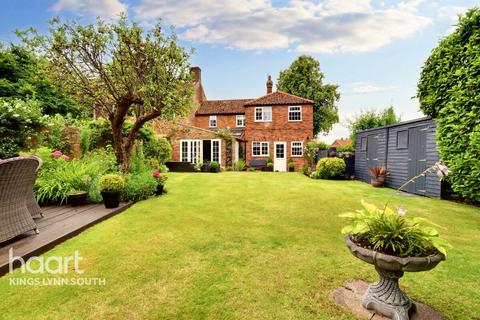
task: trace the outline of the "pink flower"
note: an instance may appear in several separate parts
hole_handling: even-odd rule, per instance
[[[70,160],[70,157],[66,155],[65,156],[64,154],[63,159],[66,161]]]
[[[435,165],[436,169],[436,173],[439,178],[445,177],[448,176],[449,171],[447,166],[442,164],[438,162]]]
[[[161,176],[161,173],[158,171],[154,171],[153,173],[153,177],[158,178],[162,177]]]
[[[402,205],[398,207],[398,215],[402,217],[406,215],[407,211],[407,209]]]
[[[53,158],[58,158],[62,156],[62,152],[59,150],[57,150],[53,152],[52,155]]]

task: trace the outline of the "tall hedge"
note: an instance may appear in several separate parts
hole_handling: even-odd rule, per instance
[[[441,160],[449,166],[450,171],[449,180],[455,192],[468,199],[480,201],[480,7],[469,10],[465,15],[459,17],[459,21],[455,31],[450,35],[441,40],[438,47],[433,50],[423,68],[418,86],[418,96],[422,111],[436,119],[438,125],[437,138]]]

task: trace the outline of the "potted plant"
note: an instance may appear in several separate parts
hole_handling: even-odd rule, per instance
[[[268,157],[267,160],[265,171],[273,171],[274,166],[272,157]]]
[[[289,172],[294,172],[295,166],[295,164],[293,160],[291,158],[288,163],[288,166]]]
[[[382,187],[384,183],[385,179],[388,174],[388,170],[386,166],[376,166],[369,168],[370,175],[372,176],[371,183],[372,187]]]
[[[68,203],[73,207],[79,206],[84,204],[86,202],[87,196],[87,192],[82,190],[73,190],[68,193],[67,198]]]
[[[210,171],[216,173],[218,173],[220,170],[220,166],[218,162],[214,161],[213,161],[211,162],[210,163]]]
[[[124,188],[125,184],[124,179],[121,175],[115,174],[107,174],[100,177],[99,186],[104,203],[106,208],[115,208],[119,206],[120,200],[121,192]]]
[[[378,208],[374,205],[362,201],[363,209],[339,215],[349,220],[349,224],[342,229],[342,233],[346,235],[346,244],[351,253],[359,259],[374,266],[381,280],[369,286],[363,298],[362,305],[367,309],[374,310],[378,313],[399,320],[408,320],[410,315],[415,312],[416,308],[414,304],[410,299],[399,287],[399,280],[405,272],[417,272],[430,270],[446,258],[446,248],[451,247],[446,241],[439,237],[439,233],[433,226],[440,227],[424,218],[416,217],[408,217],[406,209],[401,205],[396,212],[388,207],[389,198],[384,206]],[[438,175],[442,177],[448,174],[448,168],[442,164],[437,164],[411,179],[401,186],[398,190],[402,189],[419,177],[436,170]]]
[[[201,172],[210,172],[210,162],[205,162],[207,163],[203,163],[201,167]]]
[[[164,190],[164,186],[168,178],[165,174],[158,171],[154,171],[153,173],[153,177],[155,178],[157,182],[156,195],[162,195]]]

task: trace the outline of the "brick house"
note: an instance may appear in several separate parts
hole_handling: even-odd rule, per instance
[[[269,75],[266,85],[266,95],[258,98],[218,100],[207,100],[201,82],[201,69],[195,66],[192,70],[195,82],[195,100],[199,107],[185,122],[179,124],[184,130],[175,130],[181,133],[167,134],[172,144],[173,150],[172,161],[187,161],[193,163],[211,161],[218,161],[224,166],[231,165],[240,158],[244,158],[248,166],[255,160],[266,160],[271,157],[274,163],[274,171],[288,171],[288,162],[291,158],[295,164],[295,172],[306,162],[303,158],[303,147],[306,142],[314,137],[313,132],[313,101],[279,91],[273,92],[273,83]],[[230,129],[235,140],[231,143],[217,137],[216,132],[220,129]]]

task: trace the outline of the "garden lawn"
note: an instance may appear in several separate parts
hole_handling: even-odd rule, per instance
[[[357,181],[336,181],[312,180],[296,173],[227,172],[218,174],[191,174],[171,173],[167,185],[168,194],[137,203],[125,212],[99,224],[48,252],[44,256],[71,256],[76,249],[85,259],[79,263],[85,274],[75,275],[72,269],[66,277],[105,277],[107,282],[105,286],[15,286],[8,284],[11,279],[25,276],[18,270],[0,279],[0,319],[357,319],[349,311],[334,304],[329,298],[330,292],[350,279],[376,280],[375,268],[356,259],[347,251],[340,230],[345,221],[338,217],[339,213],[360,208],[361,199],[380,205],[394,191],[388,188],[378,189]],[[434,307],[450,319],[473,319],[480,315],[480,207],[413,196],[395,197],[391,205],[405,204],[409,215],[423,216],[449,229],[440,232],[453,246],[446,261],[432,271],[405,275],[401,282],[403,288],[416,300]],[[52,277],[52,275],[26,275],[30,277]]]

